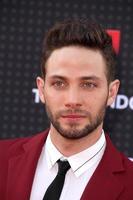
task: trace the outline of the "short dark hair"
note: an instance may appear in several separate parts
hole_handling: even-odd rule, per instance
[[[116,55],[112,45],[112,39],[108,34],[106,30],[99,24],[93,20],[89,19],[70,19],[64,21],[60,23],[55,24],[47,33],[43,44],[42,58],[41,61],[41,68],[42,74],[45,79],[45,77],[46,72],[45,65],[52,52],[57,49],[67,46],[79,46],[91,49],[99,50],[105,60],[107,68],[106,73],[108,83],[115,79],[116,57]]]

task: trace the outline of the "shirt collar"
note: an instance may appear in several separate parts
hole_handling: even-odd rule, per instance
[[[66,159],[68,160],[70,165],[71,165],[72,170],[75,174],[77,176],[81,175],[81,173],[83,173],[87,165],[87,168],[91,167],[97,160],[99,155],[102,157],[106,145],[106,141],[105,137],[104,132],[103,130],[102,133],[100,137],[96,143],[90,147],[79,153],[78,153],[66,158],[67,157],[64,157],[54,145],[51,140],[50,136],[50,132],[48,135],[46,142],[46,154],[47,156],[48,168],[51,169],[53,165],[54,166],[58,159]]]
[[[87,169],[93,166],[97,161],[101,159],[106,145],[105,134],[104,136],[104,131],[102,131],[102,133],[99,139],[95,144],[81,152],[73,155],[68,158],[69,164],[70,162],[71,167],[75,174],[75,175],[79,176],[82,173]]]
[[[53,168],[51,167],[54,166],[57,161],[58,160],[62,158],[63,156],[59,151],[54,145],[51,140],[50,136],[50,132],[49,132],[46,142],[46,153],[47,157],[48,167],[49,169]]]

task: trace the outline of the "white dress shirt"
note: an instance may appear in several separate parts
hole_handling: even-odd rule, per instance
[[[31,192],[30,200],[42,200],[45,193],[48,187],[51,183],[57,174],[58,168],[58,164],[56,163],[58,159],[67,159],[71,167],[66,174],[64,186],[60,197],[60,200],[80,200],[81,197],[86,186],[98,165],[104,153],[105,148],[106,146],[106,142],[104,132],[103,130],[102,133],[99,139],[95,144],[83,151],[66,158],[61,154],[53,144],[50,138],[50,132],[47,138],[46,142],[43,148],[39,159],[38,162],[35,174]]]

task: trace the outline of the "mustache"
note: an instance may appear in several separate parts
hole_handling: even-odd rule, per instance
[[[86,111],[87,110],[75,109],[69,109],[67,110],[62,110],[58,112],[57,117],[64,115],[67,115],[78,114],[87,116],[90,115],[90,112]]]

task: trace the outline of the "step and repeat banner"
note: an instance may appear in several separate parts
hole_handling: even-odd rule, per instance
[[[41,104],[36,86],[36,78],[40,73],[40,60],[42,44],[45,33],[54,23],[62,20],[63,19],[74,17],[92,17],[104,26],[112,37],[114,47],[117,53],[118,58],[117,69],[118,67],[117,74],[121,82],[121,86],[115,102],[107,111],[104,126],[105,130],[108,132],[118,149],[125,153],[129,157],[133,157],[133,76],[133,0],[98,0],[100,1],[94,0],[57,0],[59,1],[51,0],[1,0],[0,3],[0,139],[30,136],[37,133],[47,128],[49,125],[44,106]]]

